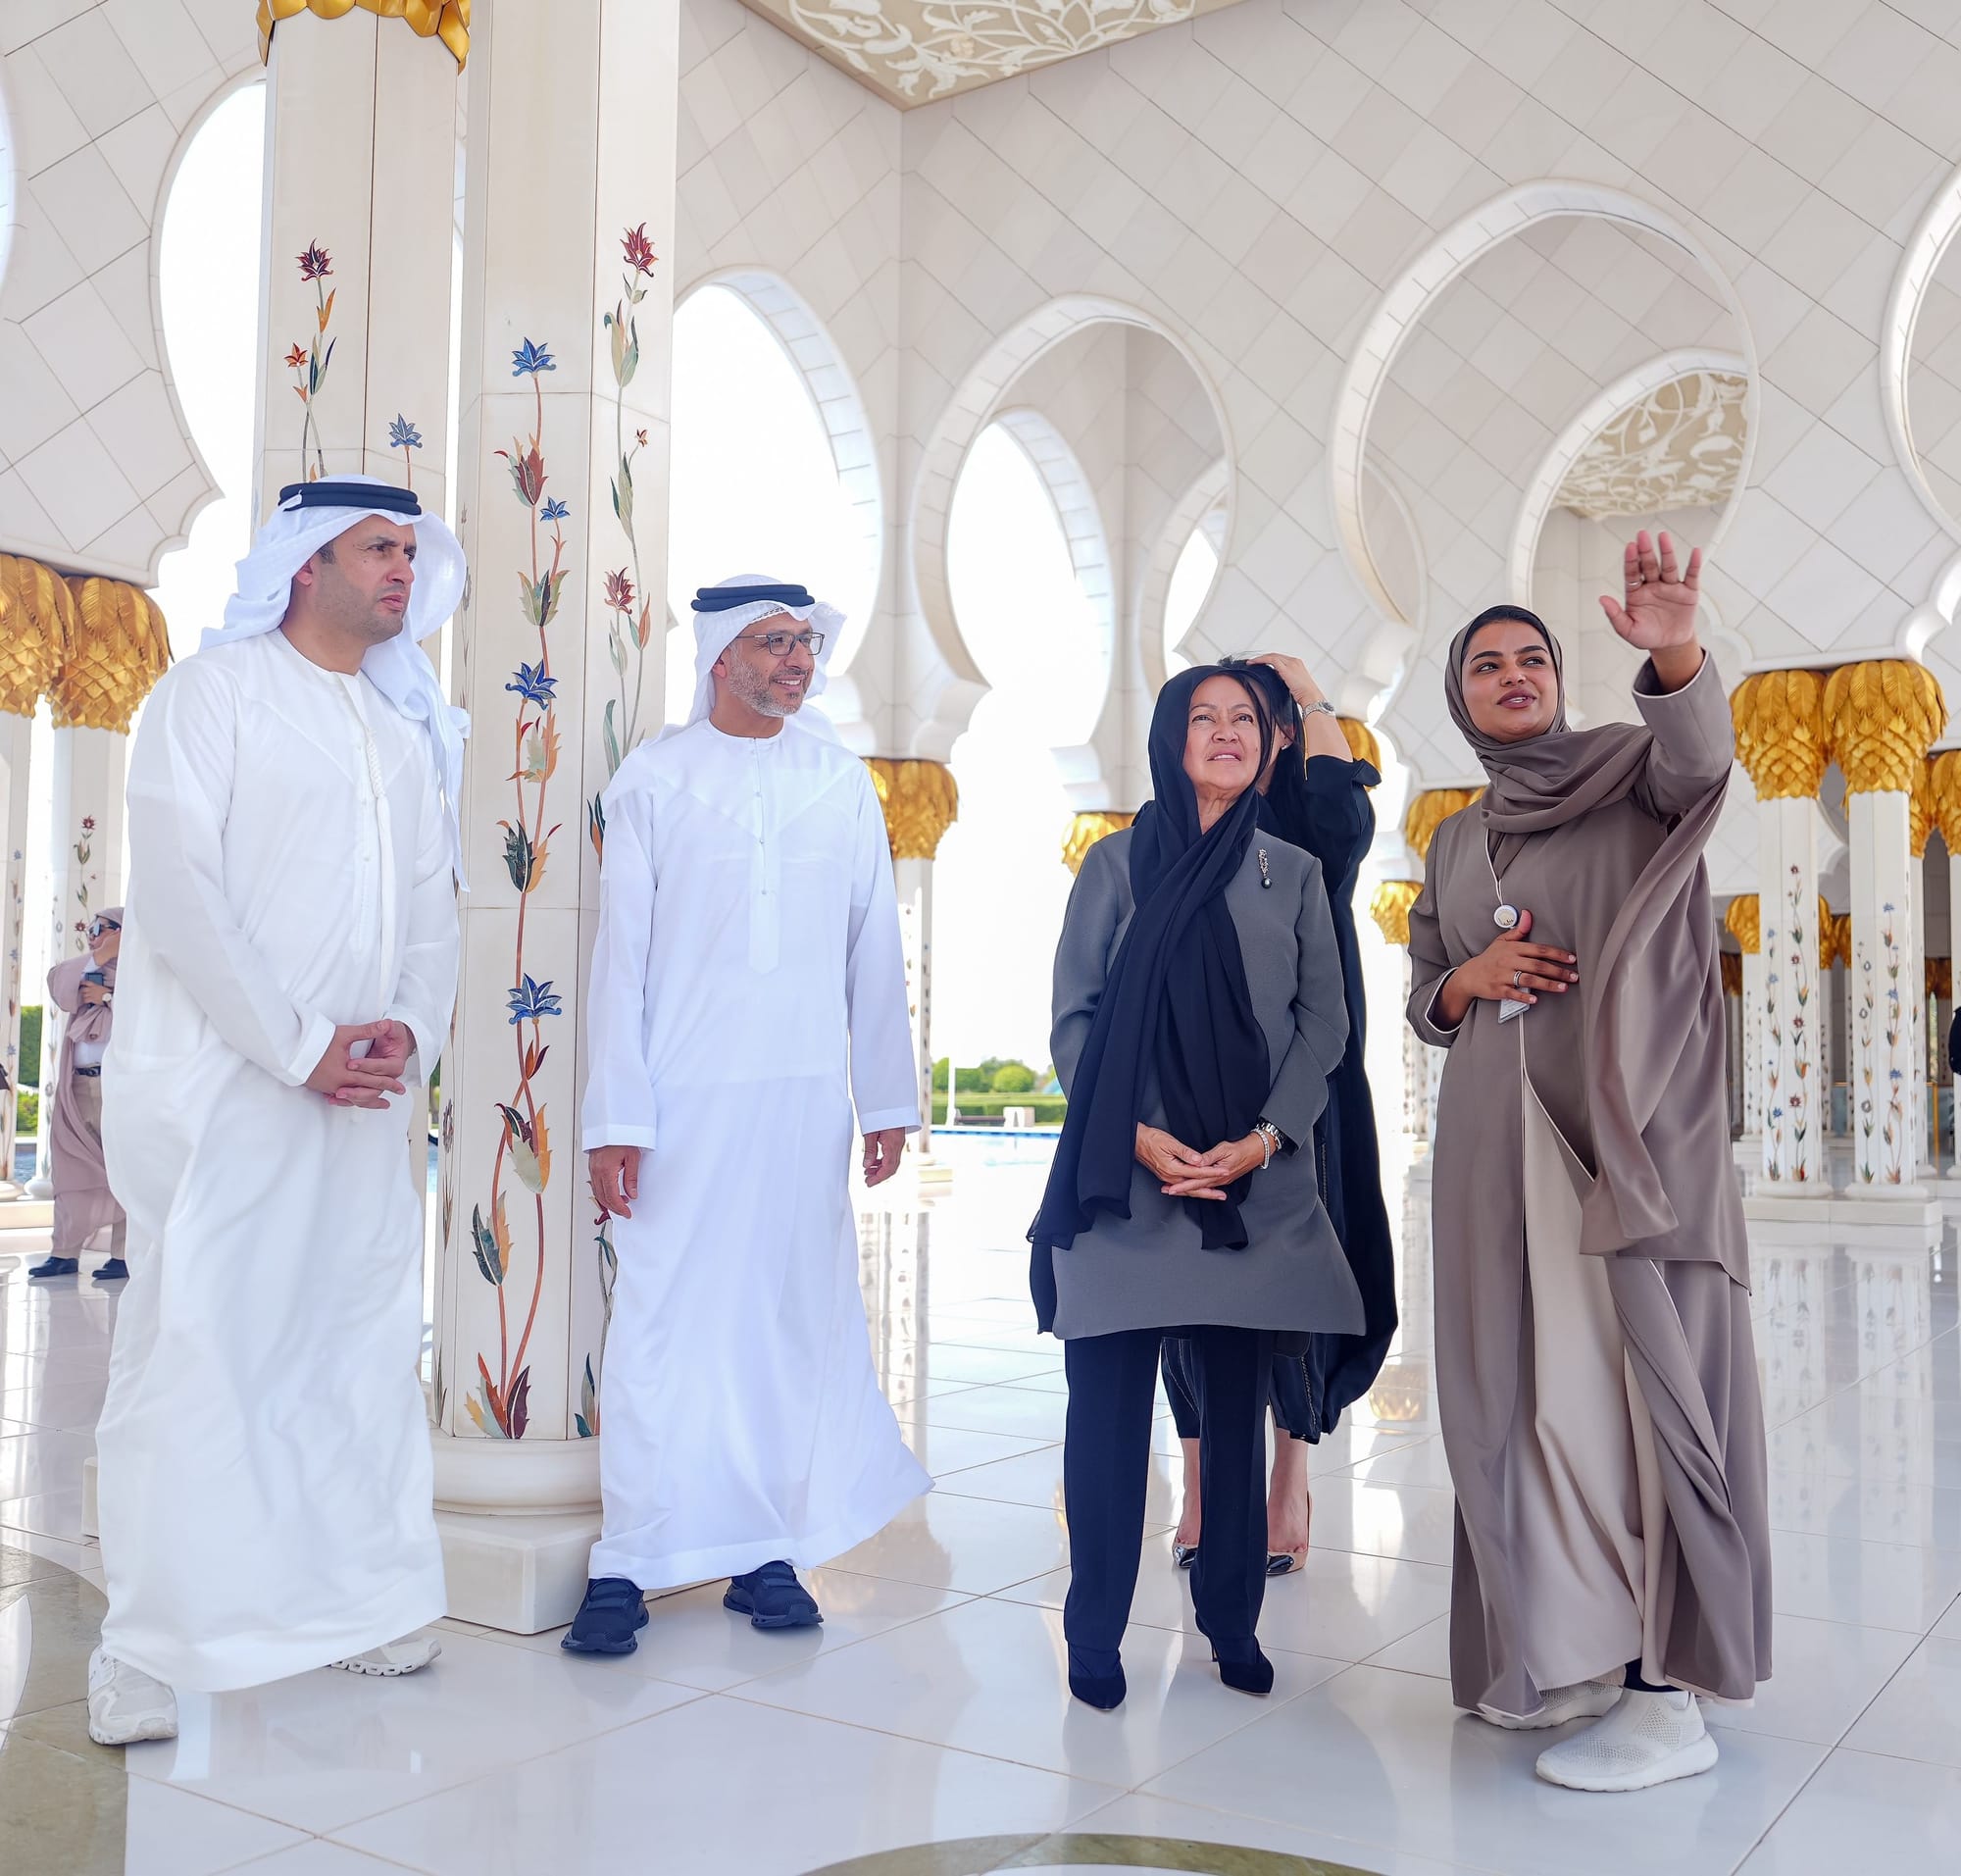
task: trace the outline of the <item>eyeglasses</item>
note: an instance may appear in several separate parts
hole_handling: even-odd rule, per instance
[[[97,941],[108,934],[118,932],[122,929],[119,923],[98,917],[87,926],[86,937],[90,942]]]
[[[800,646],[815,656],[822,652],[827,634],[818,631],[806,631],[794,634],[783,629],[771,632],[739,635],[742,641],[762,643],[774,658],[780,659],[787,656],[793,646]]]

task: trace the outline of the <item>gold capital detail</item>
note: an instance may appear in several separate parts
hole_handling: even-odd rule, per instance
[[[1062,844],[1061,859],[1072,875],[1079,874],[1084,857],[1091,846],[1109,835],[1130,827],[1135,822],[1135,812],[1109,810],[1077,813]]]
[[[1934,824],[1930,764],[1924,760],[1914,766],[1910,776],[1909,812],[1910,851],[1914,858],[1924,857]]]
[[[867,758],[867,763],[885,821],[893,860],[932,859],[946,830],[958,816],[958,788],[949,768],[939,762],[920,759]]]
[[[1722,988],[1726,994],[1741,996],[1742,991],[1742,962],[1739,954],[1729,952],[1719,952],[1719,958]]]
[[[1732,899],[1725,915],[1725,928],[1735,938],[1742,952],[1747,955],[1756,955],[1760,948],[1760,911],[1758,894],[1739,894]]]
[[[148,594],[134,586],[108,578],[88,577],[69,581],[75,608],[75,628],[60,667],[48,687],[56,728],[83,727],[128,734],[135,711],[172,661],[165,617]]]
[[[1483,792],[1483,788],[1452,787],[1425,790],[1412,797],[1405,818],[1405,835],[1409,844],[1421,860],[1426,860],[1436,831],[1443,821],[1476,801]]]
[[[1380,884],[1372,896],[1370,912],[1385,939],[1390,943],[1405,946],[1410,942],[1409,913],[1420,894],[1422,888],[1416,882],[1389,880]]]
[[[33,560],[0,553],[0,709],[31,718],[40,697],[47,691],[61,666],[77,624],[75,597],[67,583],[50,569]]]
[[[1380,742],[1368,725],[1356,719],[1338,716],[1336,721],[1355,760],[1369,763],[1380,771],[1382,762]]]
[[[1847,793],[1890,791],[1910,794],[1915,770],[1921,766],[1929,748],[1945,727],[1948,710],[1938,682],[1927,667],[1909,660],[1887,659],[1862,662],[1834,669],[1827,681],[1824,705],[1832,753],[1845,774]]]
[[[271,39],[277,24],[307,11],[324,20],[338,19],[359,8],[383,19],[402,19],[419,37],[439,37],[461,68],[466,64],[470,37],[471,0],[259,0],[257,15],[262,60],[270,56]]]
[[[1933,820],[1952,855],[1961,855],[1961,750],[1944,750],[1931,757],[1927,765],[1930,804]]]
[[[1951,959],[1944,957],[1928,957],[1924,962],[1926,990],[1928,995],[1946,1001],[1952,1001],[1952,968]]]
[[[1749,773],[1759,799],[1816,798],[1830,756],[1824,705],[1826,675],[1807,669],[1768,671],[1745,679],[1733,693],[1731,699],[1738,758]]]

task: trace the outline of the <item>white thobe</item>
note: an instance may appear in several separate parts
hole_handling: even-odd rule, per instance
[[[122,1301],[98,1438],[100,1525],[109,1606],[102,1637],[108,1652],[178,1688],[215,1691],[260,1684],[376,1647],[440,1616],[446,1605],[421,1381],[423,1221],[408,1139],[418,1075],[384,1112],[334,1106],[303,1085],[339,1025],[394,1017],[410,1027],[425,1077],[441,1049],[455,997],[457,924],[447,837],[428,739],[368,683],[315,667],[277,632],[199,653],[166,675],[148,703],[131,757],[127,786],[131,877],[119,969],[117,1021],[104,1068],[105,1149],[111,1184],[128,1212],[129,1284]]]
[[[853,1101],[862,1132],[921,1123],[899,926],[884,824],[867,769],[843,748],[794,725],[767,738],[729,736],[704,720],[630,754],[606,792],[600,921],[588,995],[588,1079],[582,1115],[583,1144],[639,1146],[639,1196],[614,1230],[619,1268],[601,1386],[603,1530],[589,1571],[652,1588],[745,1572],[775,1559],[815,1566],[872,1536],[931,1482],[905,1446],[873,1370],[848,1194]]]

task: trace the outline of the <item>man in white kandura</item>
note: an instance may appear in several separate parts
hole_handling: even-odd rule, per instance
[[[329,1664],[369,1675],[406,1674],[434,1658],[437,1644],[417,1632],[446,1609],[420,1363],[423,1224],[410,1157],[422,1089],[448,1031],[457,976],[455,805],[465,729],[415,640],[443,624],[461,597],[465,564],[454,534],[407,492],[363,477],[291,486],[255,539],[219,631],[162,680],[145,709],[126,784],[131,869],[113,1034],[104,1066],[105,1151],[111,1184],[127,1210],[129,1284],[121,1306],[98,1437],[100,1528],[109,1608],[89,1670],[89,1733],[105,1746],[174,1736],[176,1689],[217,1694]]]
[[[562,1646],[575,1652],[630,1653],[649,1590],[730,1576],[725,1603],[763,1630],[807,1627],[823,1619],[793,1567],[818,1565],[874,1534],[931,1482],[906,1447],[875,1379],[847,1187],[854,1100],[868,1185],[890,1177],[921,1115],[885,823],[868,772],[817,713],[797,714],[823,684],[822,652],[842,620],[802,588],[744,577],[696,595],[697,690],[686,726],[631,752],[606,792],[599,926],[588,996],[588,1079],[581,1125],[595,1197],[617,1220],[618,1276],[601,1391],[604,1521],[583,1604]]]

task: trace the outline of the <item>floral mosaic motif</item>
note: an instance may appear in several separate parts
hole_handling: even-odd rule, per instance
[[[1196,0],[772,0],[799,31],[890,93],[921,102],[1006,77],[1193,17]]]
[[[530,379],[535,396],[532,431],[498,453],[510,469],[514,491],[528,509],[528,563],[518,570],[520,610],[537,636],[537,662],[522,661],[503,689],[517,698],[513,726],[513,817],[498,824],[504,835],[504,860],[519,900],[511,987],[505,993],[514,1039],[514,1084],[510,1098],[496,1103],[502,1125],[489,1183],[487,1215],[481,1202],[472,1208],[471,1246],[478,1273],[498,1293],[498,1362],[494,1376],[485,1352],[478,1352],[477,1387],[464,1405],[484,1436],[521,1440],[528,1427],[530,1376],[527,1358],[542,1293],[546,1249],[544,1196],[552,1176],[552,1151],[545,1105],[537,1097],[536,1080],[550,1050],[545,1027],[565,1014],[551,978],[540,980],[525,967],[528,899],[544,878],[558,823],[547,826],[547,798],[561,751],[555,678],[551,672],[550,630],[563,601],[566,503],[548,497],[540,374],[557,369],[548,348],[526,337],[513,354],[513,377]],[[528,1219],[532,1266],[530,1297],[514,1350],[511,1340],[510,1281],[517,1252],[511,1219],[513,1203]]]
[[[412,458],[409,452],[423,448],[423,437],[418,428],[399,412],[389,427],[388,437],[390,447],[402,449],[404,456],[406,486],[413,489]]]
[[[635,429],[631,445],[627,440],[626,392],[638,371],[640,351],[635,309],[644,301],[658,258],[642,223],[622,235],[624,266],[621,292],[613,308],[601,316],[615,386],[615,461],[610,482],[613,511],[626,538],[629,563],[605,575],[608,654],[618,693],[607,701],[601,722],[608,781],[641,738],[646,656],[653,634],[653,598],[642,576],[635,522],[633,458],[647,442],[647,431]],[[596,792],[588,806],[588,834],[597,851],[602,850],[604,822]]]
[[[601,1363],[613,1314],[615,1285],[618,1272],[618,1256],[611,1240],[611,1218],[602,1211],[595,1218],[595,1245],[602,1304],[602,1323],[600,1343]],[[594,1438],[601,1428],[597,1379],[593,1354],[587,1353],[581,1382],[579,1410],[575,1414],[575,1429],[580,1438]]]
[[[96,824],[93,816],[83,816],[80,822],[78,838],[70,846],[77,868],[75,895],[78,915],[73,922],[73,955],[81,955],[86,949],[86,932],[93,915],[89,869],[91,862]]]
[[[1858,1176],[1863,1184],[1903,1184],[1904,1153],[1907,1131],[1905,1074],[1901,1064],[1900,1043],[1905,1024],[1902,994],[1903,956],[1898,938],[1895,906],[1889,901],[1883,905],[1879,937],[1884,968],[1877,970],[1868,944],[1858,943],[1859,998],[1856,1013],[1859,1081]]]
[[[305,410],[299,452],[305,481],[316,480],[325,475],[325,462],[316,428],[316,407],[319,394],[326,381],[336,342],[327,336],[337,291],[324,284],[331,277],[330,254],[317,242],[311,242],[298,260],[301,281],[316,285],[316,330],[311,348],[295,341],[284,360],[295,376],[294,389]]]
[[[1761,945],[1768,964],[1762,999],[1763,1052],[1768,1105],[1764,1168],[1769,1179],[1805,1183],[1811,1176],[1810,1063],[1804,1044],[1816,990],[1816,941],[1807,929],[1807,896],[1799,868],[1790,866],[1785,893],[1786,931],[1765,928]],[[1788,1042],[1793,1053],[1795,1081],[1787,1089],[1782,1085],[1786,1036],[1783,1012],[1789,1008]],[[1781,1001],[1779,989],[1788,982],[1788,1005]]]
[[[1618,414],[1575,460],[1558,491],[1557,502],[1590,518],[1646,515],[1681,507],[1721,505],[1735,490],[1746,439],[1748,380],[1733,374],[1697,370],[1666,381]]]

